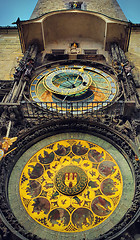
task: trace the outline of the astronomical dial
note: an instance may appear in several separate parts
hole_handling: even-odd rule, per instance
[[[49,108],[50,110],[57,111],[61,113],[65,113],[67,111],[73,110],[73,112],[80,114],[81,112],[92,111],[97,109],[97,102],[98,104],[98,108],[102,107],[102,104],[99,102],[104,102],[104,106],[111,102],[115,98],[117,91],[117,84],[114,78],[113,78],[108,74],[97,68],[91,67],[84,65],[65,65],[57,67],[48,69],[40,74],[35,78],[33,80],[30,87],[30,93],[31,97],[36,103],[45,108]],[[44,104],[41,103],[44,102]]]
[[[68,96],[79,93],[81,93],[89,88],[89,87],[92,83],[92,79],[90,75],[88,73],[84,72],[83,68],[79,69],[60,69],[51,73],[48,73],[44,78],[44,87],[49,90],[49,91],[54,93],[63,95]]]
[[[133,173],[128,161],[112,144],[103,139],[88,133],[76,132],[69,131],[52,135],[52,130],[48,131],[49,136],[32,145],[19,158],[19,151],[15,150],[17,154],[14,159],[16,161],[8,182],[8,200],[13,213],[20,224],[28,231],[33,231],[39,238],[44,239],[44,236],[48,236],[48,239],[69,240],[76,238],[78,240],[87,233],[86,239],[95,239],[109,231],[114,227],[120,222],[122,227],[122,220],[131,207],[134,198],[135,188],[135,181]],[[30,139],[30,143],[34,143],[38,136],[42,137],[39,129],[36,133],[36,139],[34,134]],[[25,149],[28,143],[22,147]],[[13,154],[10,159],[13,161]],[[127,222],[124,222],[124,228]],[[54,129],[59,129],[60,127]]]

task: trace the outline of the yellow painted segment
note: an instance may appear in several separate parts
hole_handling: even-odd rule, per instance
[[[29,159],[22,172],[19,185],[19,188],[21,200],[28,214],[36,221],[43,226],[56,231],[65,232],[81,232],[93,228],[106,220],[115,210],[121,198],[123,188],[123,184],[121,172],[116,162],[109,153],[99,146],[88,141],[71,139],[55,142],[52,144],[48,145],[40,150]]]

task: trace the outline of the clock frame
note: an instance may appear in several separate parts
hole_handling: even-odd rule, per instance
[[[115,100],[118,94],[118,85],[117,81],[113,75],[108,72],[101,69],[95,66],[90,66],[84,63],[84,64],[75,63],[73,64],[64,63],[64,64],[57,65],[49,67],[45,70],[36,75],[31,82],[30,87],[30,98],[36,103],[40,106],[48,109],[51,111],[57,111],[60,113],[65,113],[69,111],[73,110],[73,113],[77,113],[79,114],[88,112],[92,112],[97,110],[97,103],[98,105],[98,109],[102,108],[104,102],[104,107],[111,103]]]

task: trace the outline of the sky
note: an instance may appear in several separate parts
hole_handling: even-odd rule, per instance
[[[27,20],[29,19],[38,0],[0,0],[0,26],[15,26],[11,24],[16,21],[19,16],[20,20]],[[117,0],[125,15],[128,21],[130,21],[133,23],[140,23],[140,0]]]

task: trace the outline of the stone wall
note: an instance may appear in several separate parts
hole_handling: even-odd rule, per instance
[[[140,25],[136,24],[138,25],[133,26],[132,28],[130,40],[128,52],[127,51],[126,55],[131,64],[133,68],[133,73],[135,77],[135,81],[137,88],[138,95],[140,96]]]
[[[22,57],[22,53],[20,45],[20,42],[17,29],[15,28],[0,28],[0,80],[9,80],[13,79],[13,73],[15,72],[15,68],[18,64],[18,60]]]
[[[84,0],[83,3],[83,9],[85,10],[98,12],[106,15],[112,18],[118,19],[122,20],[127,21],[127,20],[118,3],[116,0]],[[31,19],[33,19],[49,12],[61,10],[69,9],[69,2],[73,2],[74,1],[66,0],[38,0],[37,4],[32,14]]]

